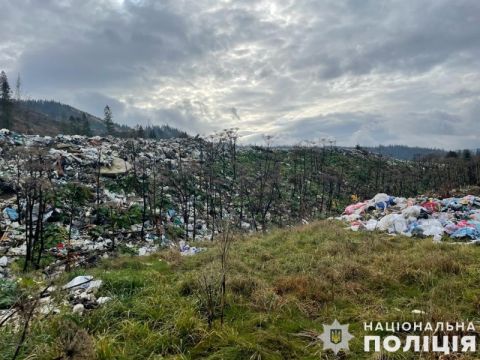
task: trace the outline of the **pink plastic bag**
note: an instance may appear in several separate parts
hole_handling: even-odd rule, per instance
[[[361,203],[352,204],[346,207],[344,214],[349,215],[356,213],[362,213],[367,203],[368,202],[359,202]]]

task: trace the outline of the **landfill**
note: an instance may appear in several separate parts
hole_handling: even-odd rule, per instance
[[[371,199],[354,203],[346,207],[342,215],[336,218],[349,223],[349,228],[354,231],[372,231],[376,230],[393,234],[404,235],[410,237],[432,237],[435,242],[446,241],[451,241],[469,243],[480,243],[480,197],[469,195],[461,197],[435,198],[423,196],[412,198],[397,197],[382,193],[378,193]]]
[[[17,177],[25,159],[25,154],[20,160],[14,156],[16,150],[27,152],[30,149],[42,149],[45,153],[46,160],[51,164],[52,172],[48,177],[52,184],[59,187],[74,182],[82,184],[96,194],[95,182],[98,175],[102,184],[98,192],[98,206],[128,213],[143,206],[143,199],[140,195],[126,193],[114,186],[105,186],[109,183],[115,185],[118,177],[128,173],[143,160],[153,162],[170,171],[176,171],[180,157],[185,163],[197,161],[200,155],[197,143],[188,139],[167,139],[161,140],[139,139],[125,139],[99,136],[91,137],[72,135],[59,135],[55,137],[18,134],[2,128],[0,137],[0,279],[15,279],[10,269],[12,263],[24,257],[27,251],[24,221],[22,219],[25,207],[25,199],[20,200],[16,196]],[[44,250],[56,260],[43,271],[47,278],[53,278],[65,271],[66,266],[71,268],[92,263],[101,258],[110,256],[115,248],[120,247],[132,255],[146,256],[165,248],[175,248],[183,255],[194,255],[203,250],[185,243],[179,244],[165,229],[171,228],[174,233],[180,233],[186,241],[194,237],[196,241],[211,240],[213,232],[207,225],[205,220],[200,218],[193,213],[191,201],[187,203],[189,210],[188,225],[174,202],[167,186],[164,186],[165,197],[171,208],[164,209],[161,227],[148,219],[142,222],[115,229],[115,234],[102,228],[102,217],[95,213],[95,204],[91,201],[75,209],[76,215],[71,225],[65,223],[65,204],[56,205],[54,201],[48,202],[42,226],[56,225],[70,234],[70,239],[60,238]],[[33,214],[34,224],[38,221],[37,217],[38,203]],[[131,161],[131,153],[136,155],[137,164]],[[153,169],[147,168],[147,173]]]
[[[44,215],[40,218],[38,201],[33,207],[31,220],[34,228],[55,229],[48,239],[42,239],[43,252],[48,261],[39,269],[40,283],[51,283],[66,271],[80,267],[87,268],[103,258],[114,256],[121,252],[134,256],[147,256],[166,248],[172,248],[183,256],[192,256],[206,250],[188,243],[193,238],[197,241],[210,240],[215,232],[208,227],[206,219],[202,219],[194,212],[190,199],[187,204],[189,208],[188,221],[166,185],[162,189],[168,204],[156,219],[138,217],[145,200],[136,193],[127,193],[115,185],[136,171],[142,162],[154,163],[174,174],[179,165],[178,158],[187,163],[198,161],[200,155],[195,142],[188,139],[153,140],[59,135],[55,137],[18,134],[4,129],[0,133],[0,294],[12,294],[22,280],[17,272],[13,272],[13,264],[17,262],[17,268],[23,266],[27,252],[26,207],[26,197],[17,196],[28,175],[20,175],[29,156],[41,150],[50,172],[46,177],[55,190],[59,191],[69,184],[78,183],[87,188],[96,198],[69,209],[67,199],[60,201],[50,198],[46,200]],[[35,316],[46,316],[66,310],[80,316],[86,312],[112,301],[112,297],[96,295],[103,282],[88,275],[81,275],[62,286],[50,286],[35,299],[28,300],[35,305]],[[22,320],[15,299],[3,297],[0,301],[0,323],[20,324]],[[110,210],[114,215],[123,214],[128,219],[113,229],[108,228],[104,219],[108,215],[100,212],[101,208]],[[147,176],[151,175],[152,168],[146,168]],[[246,222],[243,227],[250,227]]]

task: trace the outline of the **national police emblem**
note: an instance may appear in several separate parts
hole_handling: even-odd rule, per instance
[[[349,333],[348,329],[349,325],[348,324],[342,325],[336,320],[330,325],[323,324],[324,332],[318,337],[323,341],[323,345],[324,350],[331,349],[336,355],[341,350],[349,350],[349,342],[354,336]]]

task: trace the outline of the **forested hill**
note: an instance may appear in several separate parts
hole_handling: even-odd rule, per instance
[[[16,131],[28,134],[34,134],[54,136],[58,134],[75,134],[91,136],[98,135],[107,135],[107,129],[104,120],[66,104],[51,100],[24,100],[14,102],[11,112],[10,130]],[[124,125],[114,124],[113,127],[115,135],[121,137],[139,137],[163,139],[164,138],[187,137],[187,133],[167,125],[143,127],[139,126],[132,128]]]
[[[25,100],[20,103],[21,107],[28,110],[43,114],[49,117],[54,121],[60,122],[68,124],[69,121],[75,121],[79,122],[87,120],[92,131],[98,131],[102,132],[107,130],[104,125],[102,119],[77,109],[69,105],[51,100]]]
[[[374,147],[364,147],[364,149],[371,152],[398,159],[403,160],[413,160],[430,156],[438,156],[443,157],[448,153],[444,150],[440,149],[427,148],[419,147],[412,147],[401,145],[389,145],[387,146],[381,145]]]

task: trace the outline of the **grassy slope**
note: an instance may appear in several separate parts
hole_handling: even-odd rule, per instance
[[[190,294],[199,275],[216,266],[218,250],[213,246],[205,253],[189,258],[181,258],[171,251],[144,258],[124,257],[105,261],[98,267],[80,272],[94,275],[106,281],[100,293],[116,297],[115,301],[83,317],[60,315],[33,325],[25,350],[37,359],[54,359],[67,341],[69,330],[65,330],[67,320],[88,331],[91,337],[82,332],[76,335],[83,340],[69,346],[85,354],[88,349],[94,347],[99,359],[162,359],[206,358],[211,359],[335,359],[331,353],[323,353],[321,343],[309,345],[309,340],[297,334],[310,330],[321,333],[323,323],[331,323],[335,317],[342,323],[350,323],[350,331],[357,337],[350,343],[351,359],[378,358],[378,354],[364,354],[360,338],[363,321],[445,321],[478,320],[480,308],[480,247],[446,244],[436,245],[429,239],[422,240],[368,233],[352,233],[337,222],[323,221],[310,225],[237,240],[231,250],[231,268],[229,278],[229,304],[223,328],[217,320],[211,330],[198,309],[197,297]],[[17,338],[3,329],[0,353],[9,359],[9,345]],[[414,309],[424,310],[427,315],[412,315]],[[400,358],[415,358],[404,354]]]

